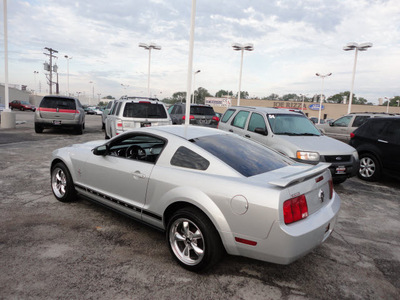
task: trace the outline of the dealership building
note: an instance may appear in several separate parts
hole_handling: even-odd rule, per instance
[[[286,101],[274,100],[246,99],[240,99],[240,106],[247,106],[270,107],[295,109],[302,110],[309,117],[319,117],[319,102]],[[328,103],[323,103],[321,109],[321,119],[336,119],[348,113],[348,104]],[[396,106],[368,105],[361,105],[351,104],[351,113],[362,112],[391,113],[400,114],[400,107]],[[231,106],[235,106],[237,103],[237,98],[226,98],[206,97],[205,102],[213,107],[216,112],[223,113]]]

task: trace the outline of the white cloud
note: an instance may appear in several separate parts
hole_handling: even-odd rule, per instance
[[[314,73],[332,72],[333,76],[326,80],[325,89],[328,95],[350,89],[354,52],[346,52],[341,49],[348,42],[371,42],[375,45],[366,52],[359,53],[354,94],[375,102],[381,96],[399,95],[400,62],[397,47],[400,41],[400,3],[396,0],[319,1],[315,0],[291,1],[222,1],[198,0],[197,5],[194,58],[194,68],[202,70],[196,77],[196,87],[202,86],[214,94],[220,89],[237,90],[239,73],[240,55],[230,47],[232,42],[253,43],[256,50],[244,54],[242,89],[255,96],[266,96],[272,93],[300,93],[312,95],[320,92],[320,82]],[[89,81],[94,81],[96,90],[103,95],[111,94],[117,97],[125,91],[121,88],[121,83],[130,85],[129,93],[140,93],[147,88],[147,75],[148,52],[138,47],[138,43],[154,42],[162,46],[162,50],[152,52],[151,71],[151,85],[158,95],[169,96],[174,92],[186,90],[186,80],[191,2],[184,0],[138,0],[94,1],[41,0],[33,1],[9,1],[8,21],[10,82],[33,86],[33,70],[39,70],[43,89],[45,82],[42,63],[46,60],[43,48],[50,47],[59,51],[58,60],[61,90],[66,89],[66,65],[65,54],[74,57],[70,62],[70,90],[89,93],[91,88]],[[0,74],[1,82],[4,75]]]

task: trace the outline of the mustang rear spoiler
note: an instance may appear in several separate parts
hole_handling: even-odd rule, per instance
[[[294,183],[301,182],[310,178],[318,175],[325,171],[331,164],[327,163],[318,163],[317,165],[313,166],[306,170],[287,176],[276,179],[268,182],[270,184],[282,187],[286,187]]]

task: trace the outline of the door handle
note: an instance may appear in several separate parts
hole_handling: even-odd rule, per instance
[[[233,132],[233,130],[231,129],[229,129],[229,132]]]
[[[385,143],[387,144],[389,142],[384,140],[379,139],[378,138],[378,142]]]
[[[146,175],[142,173],[138,170],[133,173],[132,174],[134,179],[142,179],[146,178]]]
[[[250,138],[250,135],[248,134],[246,134],[245,137]]]

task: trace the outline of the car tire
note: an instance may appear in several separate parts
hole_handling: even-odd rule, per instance
[[[76,192],[72,178],[67,168],[64,163],[59,162],[54,165],[51,170],[51,188],[53,193],[57,200],[64,202],[73,202],[76,198]]]
[[[377,181],[381,176],[382,169],[379,160],[372,154],[368,153],[364,153],[360,155],[360,166],[359,170],[357,174],[360,179],[367,181]]]
[[[106,129],[105,132],[105,139],[107,140],[111,138],[108,136]]]
[[[204,213],[197,209],[192,207],[188,207],[176,211],[170,219],[168,223],[166,234],[167,242],[171,253],[177,262],[184,268],[190,271],[196,272],[205,271],[221,260],[224,250],[219,234],[210,220]]]
[[[21,107],[20,110],[23,111],[24,111],[24,107]]]
[[[36,123],[35,122],[34,129],[35,127],[35,132],[38,133],[42,133],[43,131],[43,127],[40,125]]]
[[[82,135],[83,133],[84,124],[83,123],[79,125],[76,127],[76,134],[78,135]]]
[[[102,122],[102,130],[106,129],[105,128],[105,123]]]

